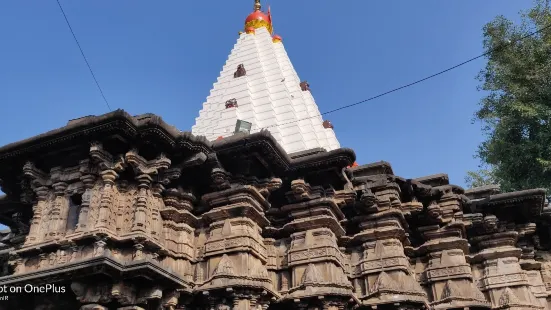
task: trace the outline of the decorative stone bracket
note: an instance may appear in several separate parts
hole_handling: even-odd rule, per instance
[[[300,83],[300,87],[302,91],[311,91],[309,83],[307,81],[303,81],[301,82]]]

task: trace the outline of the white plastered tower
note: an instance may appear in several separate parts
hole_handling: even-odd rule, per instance
[[[206,136],[210,141],[234,135],[237,121],[243,121],[251,124],[251,134],[267,128],[287,153],[293,153],[321,147],[328,151],[341,147],[329,122],[323,120],[307,84],[301,82],[285,50],[281,37],[272,34],[271,13],[264,14],[260,9],[259,0],[255,4],[255,11],[247,18],[244,31],[240,36],[201,110],[192,129],[192,134]]]

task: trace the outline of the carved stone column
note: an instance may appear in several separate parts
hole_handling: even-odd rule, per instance
[[[362,189],[360,202],[357,206],[361,215],[354,219],[361,231],[353,237],[353,243],[362,243],[363,251],[360,259],[356,265],[356,276],[362,282],[360,300],[366,305],[374,307],[392,302],[396,307],[405,307],[420,308],[429,307],[427,295],[418,282],[416,278],[409,260],[405,253],[405,247],[410,246],[410,242],[406,234],[407,222],[404,214],[423,209],[421,204],[415,202],[410,203],[405,207],[400,200],[400,187],[386,174],[373,175],[371,182]]]
[[[428,265],[424,272],[424,278],[431,291],[432,299],[431,305],[435,309],[464,308],[490,308],[491,306],[483,294],[473,282],[473,278],[470,264],[467,263],[466,259],[469,249],[468,243],[464,236],[465,226],[463,222],[459,221],[441,228],[437,225],[420,228],[426,241],[420,248],[423,252],[428,252],[427,256],[429,260]]]
[[[240,310],[241,299],[239,295],[235,295],[233,299],[233,306],[232,310]]]
[[[154,201],[152,204],[151,209],[150,215],[151,219],[151,224],[150,233],[153,239],[157,241],[160,241],[163,230],[163,223],[160,212],[160,208],[163,202],[162,198],[162,194],[165,190],[164,186],[160,183],[156,182],[153,185],[151,190]]]
[[[478,251],[473,257],[473,262],[480,262],[482,269],[482,273],[479,279],[481,290],[487,294],[492,304],[492,307],[503,309],[516,309],[523,308],[542,309],[544,308],[531,291],[530,286],[529,278],[526,272],[520,266],[519,259],[521,256],[522,250],[516,247],[516,241],[518,237],[518,232],[510,229],[499,229],[509,226],[506,222],[500,222],[496,216],[488,215],[484,217],[482,225],[478,227],[470,241]]]
[[[163,296],[161,303],[164,308],[167,309],[174,310],[177,305],[179,304],[178,301],[180,294],[178,291],[174,290],[175,291],[169,291],[164,293]]]
[[[114,188],[115,180],[119,177],[118,173],[124,170],[125,166],[125,162],[123,156],[118,156],[114,157],[102,148],[104,147],[99,143],[95,142],[91,144],[90,153],[90,157],[92,158],[92,162],[99,166],[100,174],[104,184],[100,201],[96,214],[95,223],[88,223],[93,227],[88,227],[88,230],[96,229],[111,230],[112,205],[114,193]]]
[[[80,178],[84,186],[85,190],[82,196],[82,202],[77,225],[76,232],[83,232],[88,230],[89,228],[88,224],[92,191],[96,178],[94,175],[88,174],[84,175]]]
[[[25,246],[33,244],[39,242],[43,239],[43,235],[41,233],[42,218],[42,214],[44,209],[49,192],[48,187],[42,186],[35,189],[36,197],[36,201],[33,207],[33,216],[30,225],[29,233],[25,241]]]
[[[139,188],[136,205],[133,225],[132,230],[134,232],[140,232],[147,233],[146,227],[148,218],[148,191],[150,188],[152,181],[152,177],[146,174],[142,174],[135,177],[139,183],[138,188]]]
[[[141,310],[144,308],[137,306],[139,297],[138,295],[139,291],[139,287],[135,283],[131,282],[125,282],[121,281],[113,284],[111,291],[111,294],[116,301],[122,306],[116,310]]]
[[[112,284],[100,282],[90,283],[72,282],[70,287],[76,296],[76,299],[82,304],[80,310],[109,310],[105,305],[109,304],[113,298],[111,293],[112,289]]]
[[[149,199],[154,176],[158,176],[162,172],[170,167],[171,161],[162,153],[155,159],[148,161],[138,154],[138,151],[134,149],[125,154],[125,159],[127,163],[133,167],[135,172],[138,183],[138,192],[132,232],[137,233],[143,233],[152,237],[158,241],[160,231],[155,230],[160,228],[159,224],[161,220],[160,218],[159,211],[151,211],[159,207],[151,207]],[[158,194],[159,196],[162,191],[162,187]]]
[[[255,186],[243,185],[229,186],[229,175],[220,169],[214,169],[211,175],[214,185],[220,191],[204,195],[202,199],[211,209],[203,214],[203,219],[209,223],[203,257],[209,263],[205,264],[209,270],[205,271],[207,281],[198,289],[205,290],[217,288],[231,289],[244,286],[250,287],[251,295],[257,295],[262,291],[274,291],[272,280],[266,268],[267,252],[261,233],[262,229],[270,223],[263,213],[269,208],[269,203]],[[238,309],[246,310],[246,302],[240,299]]]
[[[194,245],[194,232],[199,223],[199,219],[191,212],[193,209],[193,204],[196,200],[195,196],[189,191],[179,188],[172,188],[165,190],[163,199],[164,203],[164,208],[159,211],[163,221],[163,228],[158,230],[164,232],[165,245],[168,249],[178,253],[191,260],[196,258],[195,251],[201,248]],[[202,267],[198,267],[198,271],[202,271]],[[198,281],[203,281],[200,277]]]
[[[67,188],[68,184],[63,182],[59,182],[54,184],[53,185],[55,196],[56,196],[50,213],[48,234],[50,238],[57,238],[65,234],[65,230],[68,212],[69,202],[65,192]]]
[[[44,236],[42,232],[43,230],[44,222],[43,213],[46,207],[46,201],[48,197],[50,189],[47,187],[48,183],[48,175],[35,167],[32,162],[27,162],[23,167],[23,175],[30,183],[30,187],[36,195],[36,199],[33,208],[33,217],[30,224],[29,233],[25,241],[25,246],[37,243],[43,240]]]
[[[326,195],[323,188],[316,186],[311,186],[303,180],[294,180],[291,185],[291,191],[286,194],[290,204],[282,207],[282,211],[289,214],[291,221],[285,225],[284,229],[292,233],[287,263],[291,273],[291,279],[287,298],[299,300],[303,298],[307,299],[318,298],[328,295],[338,296],[344,300],[350,299],[353,295],[353,287],[348,277],[348,273],[345,267],[346,258],[337,245],[338,238],[344,236],[345,232],[339,221],[344,220],[344,215],[340,209],[339,204],[341,200],[338,196],[346,196],[344,192],[336,194]]]
[[[537,299],[542,306],[546,309],[548,309],[547,299],[548,295],[542,276],[541,269],[542,271],[542,262],[535,260],[535,251],[536,245],[533,241],[538,239],[534,238],[536,231],[536,223],[524,223],[516,225],[516,230],[519,234],[517,246],[523,250],[519,262],[522,269],[526,272],[530,285],[530,289],[532,293]]]
[[[118,173],[112,169],[108,169],[101,171],[101,177],[104,183],[104,185],[100,201],[98,216],[95,226],[96,229],[110,229],[110,217],[113,216],[111,211],[114,193],[113,187],[118,176]]]

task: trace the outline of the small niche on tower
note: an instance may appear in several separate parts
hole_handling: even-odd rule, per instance
[[[232,108],[236,108],[238,107],[237,100],[234,98],[227,100],[225,104],[225,108],[227,109]]]
[[[334,129],[334,127],[332,123],[330,122],[332,121],[326,120],[324,121],[323,122],[323,127],[326,129]]]
[[[246,75],[246,71],[244,66],[243,64],[239,64],[235,73],[234,74],[234,78],[238,78]]]
[[[311,91],[310,88],[310,86],[308,82],[307,81],[303,81],[300,83],[300,87],[302,91]]]
[[[75,194],[69,197],[69,210],[67,219],[66,230],[67,232],[74,231],[77,227],[79,219],[80,211],[82,203],[82,194]]]

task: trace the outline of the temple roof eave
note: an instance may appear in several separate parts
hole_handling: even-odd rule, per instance
[[[207,153],[212,152],[210,142],[201,136],[195,136],[188,132],[182,132],[166,123],[158,116],[151,114],[132,116],[123,110],[116,110],[109,113],[97,116],[89,116],[69,121],[66,126],[26,139],[0,147],[0,162],[7,160],[14,157],[27,157],[36,152],[42,152],[46,149],[55,149],[58,144],[88,136],[95,132],[105,131],[111,129],[119,130],[124,134],[136,137],[144,134],[153,134],[165,139],[172,145],[183,145],[188,148]],[[143,131],[150,131],[146,133]]]
[[[475,211],[490,210],[494,210],[496,211],[500,209],[514,207],[521,203],[530,203],[530,208],[513,208],[516,212],[520,212],[532,217],[536,217],[540,216],[544,208],[546,195],[546,189],[532,189],[513,192],[490,195],[486,197],[478,199],[471,199],[471,209]]]
[[[304,170],[311,169],[315,167],[319,170],[323,169],[323,166],[332,166],[336,164],[342,166],[341,169],[351,164],[357,159],[353,149],[341,148],[327,152],[314,152],[306,156],[295,158],[290,157],[271,134],[268,130],[263,130],[259,132],[251,134],[237,134],[221,140],[214,141],[212,145],[219,157],[232,154],[241,154],[245,156],[262,156],[272,169],[277,170],[281,173],[296,172]]]
[[[336,183],[344,182],[341,169],[355,162],[355,154],[353,150],[344,148],[328,151],[317,149],[299,156],[287,154],[269,131],[265,130],[252,134],[237,134],[218,141],[210,142],[202,136],[196,136],[188,132],[183,132],[167,124],[158,116],[151,114],[132,116],[122,109],[98,116],[88,116],[71,121],[65,126],[24,140],[0,147],[0,176],[7,190],[16,185],[21,166],[26,162],[41,158],[42,168],[47,171],[58,164],[67,156],[83,159],[88,156],[91,142],[116,141],[120,152],[126,147],[141,147],[154,145],[155,152],[161,152],[169,156],[182,156],[182,151],[189,153],[202,153],[212,158],[224,167],[234,165],[233,157],[251,158],[262,166],[263,173],[277,177],[292,178],[302,173],[327,176]],[[252,171],[242,171],[240,167],[234,167],[235,173],[246,175]]]

